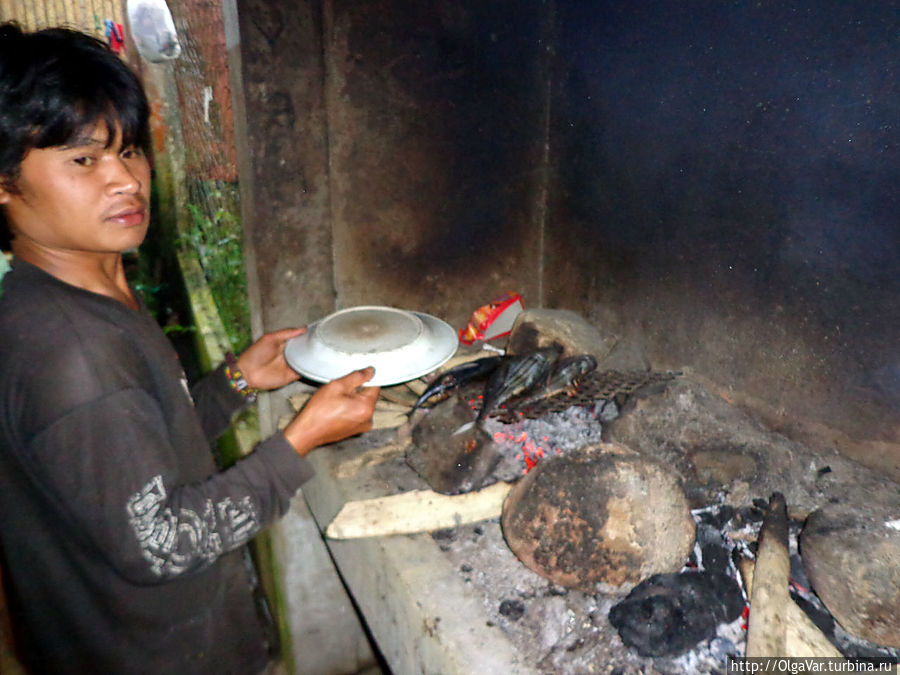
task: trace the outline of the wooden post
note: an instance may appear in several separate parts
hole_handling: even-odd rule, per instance
[[[746,657],[774,657],[787,656],[785,615],[788,603],[792,602],[789,593],[789,577],[790,561],[789,557],[787,511],[785,499],[781,493],[774,493],[771,497],[761,530],[751,598],[746,653]]]

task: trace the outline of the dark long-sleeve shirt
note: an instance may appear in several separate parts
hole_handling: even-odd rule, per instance
[[[239,547],[288,509],[290,497],[313,474],[308,462],[297,455],[280,433],[270,438],[228,470],[217,472],[209,444],[243,402],[218,369],[190,390],[173,347],[147,311],[135,311],[114,300],[64,283],[23,261],[17,261],[4,277],[0,299],[0,552],[13,618],[29,668],[40,673],[207,673],[243,675],[256,672],[265,662],[264,645]]]

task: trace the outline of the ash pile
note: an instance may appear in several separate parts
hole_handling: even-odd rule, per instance
[[[843,457],[833,448],[809,446],[784,437],[734,405],[709,382],[689,373],[657,372],[635,360],[632,351],[597,347],[597,340],[571,340],[572,326],[561,329],[556,314],[548,321],[525,323],[515,353],[523,355],[552,344],[565,345],[560,355],[592,354],[598,366],[553,401],[522,403],[534,393],[515,394],[483,415],[486,382],[462,382],[443,400],[419,412],[405,459],[435,491],[452,494],[477,490],[496,481],[513,482],[500,519],[433,533],[464,579],[483,594],[488,624],[500,626],[539,672],[584,673],[616,670],[623,673],[725,673],[729,658],[750,655],[837,656],[897,660],[900,654],[898,563],[900,559],[899,485]],[[777,539],[776,572],[761,553],[763,524],[773,512],[784,524]],[[766,625],[765,614],[786,615],[790,618],[769,629],[775,643],[747,640],[751,624]],[[779,579],[779,607],[753,600],[752,583],[764,585]],[[628,374],[609,390],[602,387],[603,373]],[[800,644],[814,644],[815,653],[797,652]]]

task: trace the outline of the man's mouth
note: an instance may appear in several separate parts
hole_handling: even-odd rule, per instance
[[[106,220],[125,227],[132,227],[140,225],[144,222],[147,213],[146,208],[142,206],[138,206],[121,210],[107,217]]]

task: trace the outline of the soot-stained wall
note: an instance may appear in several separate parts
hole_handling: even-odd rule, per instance
[[[558,45],[552,96],[552,187],[546,236],[548,247],[547,303],[553,305],[570,303],[572,288],[587,289],[586,308],[642,341],[656,363],[691,364],[772,403],[787,417],[799,413],[852,430],[857,437],[898,439],[900,395],[900,215],[898,211],[898,8],[895,3],[811,2],[557,3]]]
[[[295,315],[311,321],[329,309],[361,304],[386,304],[432,312],[461,327],[473,309],[506,290],[521,292],[527,305],[572,309],[644,348],[653,367],[692,367],[728,387],[768,402],[787,428],[794,418],[810,419],[877,445],[887,457],[900,441],[900,218],[898,214],[898,8],[895,2],[808,0],[801,2],[543,2],[539,0],[300,2],[290,5],[256,1],[239,3],[245,71],[255,182],[267,197],[255,197],[254,235],[265,326],[285,325]],[[312,311],[304,303],[304,279],[315,291]]]
[[[411,0],[328,4],[327,9],[328,40],[327,67],[332,214],[336,244],[335,272],[339,299],[344,305],[380,302],[435,312],[456,321],[503,290],[513,289],[535,299],[539,291],[541,206],[547,104],[543,95],[542,45],[545,16],[537,0],[423,3]]]

